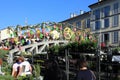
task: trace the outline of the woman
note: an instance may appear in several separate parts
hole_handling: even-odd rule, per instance
[[[20,70],[18,74],[18,76],[31,76],[32,74],[32,68],[30,63],[26,60],[25,61],[23,57],[22,56],[22,61],[20,65],[20,69],[18,70]]]
[[[95,73],[94,75],[93,71],[89,70],[87,67],[87,61],[85,60],[79,60],[77,61],[79,69],[79,70],[76,76],[76,80],[96,80]]]
[[[12,67],[12,76],[15,78],[17,78],[19,71],[20,63],[24,60],[20,57],[19,56],[16,60],[15,58],[15,62]]]

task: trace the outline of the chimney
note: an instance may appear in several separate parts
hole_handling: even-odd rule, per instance
[[[78,15],[74,13],[71,13],[70,16],[70,18],[76,17]]]
[[[70,15],[70,18],[73,18],[74,16],[74,14],[72,12]]]
[[[98,0],[98,2],[102,1],[104,0]]]
[[[81,10],[80,11],[80,15],[85,13],[85,11]]]

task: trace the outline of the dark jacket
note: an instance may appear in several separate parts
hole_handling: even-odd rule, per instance
[[[96,80],[96,78],[94,74],[91,70],[81,70],[77,73],[76,78],[75,80]]]

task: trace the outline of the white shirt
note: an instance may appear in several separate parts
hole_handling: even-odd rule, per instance
[[[15,70],[16,71],[17,71],[20,64],[16,63],[15,64],[14,62],[13,67]]]
[[[27,61],[22,62],[20,65],[20,69],[21,67],[23,71],[22,72],[20,75],[23,76],[24,75],[31,74],[30,70],[30,66],[31,66],[29,62]]]

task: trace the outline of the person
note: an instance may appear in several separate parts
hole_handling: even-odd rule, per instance
[[[45,61],[45,71],[46,69],[43,80],[66,80],[66,76],[65,72],[60,69],[58,64],[56,60],[49,60]]]
[[[29,62],[22,57],[22,61],[23,60],[21,64],[20,65],[20,69],[18,70],[20,70],[18,74],[18,76],[28,76],[32,75],[32,68]]]
[[[96,80],[95,74],[94,74],[92,70],[88,69],[87,65],[87,61],[85,60],[77,60],[77,65],[78,63],[79,70],[76,76],[75,80]]]
[[[12,76],[15,78],[17,78],[19,71],[19,69],[20,63],[24,60],[20,57],[16,58],[15,57],[15,62],[12,67]]]

